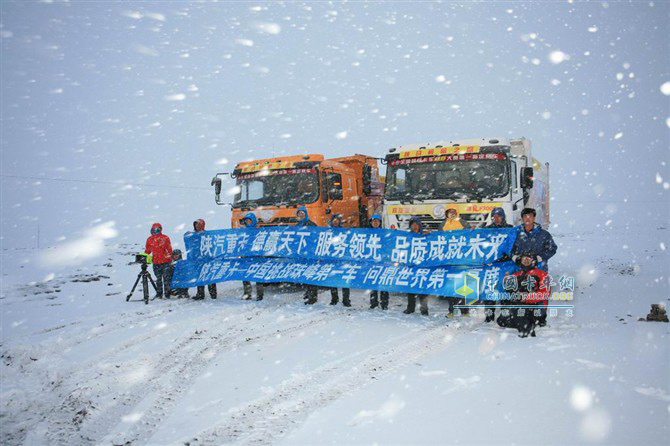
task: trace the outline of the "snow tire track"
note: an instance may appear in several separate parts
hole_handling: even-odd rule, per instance
[[[327,363],[311,372],[285,381],[271,395],[260,398],[230,412],[228,419],[219,424],[200,433],[185,443],[191,446],[217,445],[234,443],[245,444],[271,444],[284,435],[315,411],[328,405],[344,395],[352,393],[380,377],[429,355],[445,349],[455,336],[456,330],[440,324],[382,343],[373,346],[349,356]],[[352,360],[359,360],[361,355],[365,358],[352,364]]]

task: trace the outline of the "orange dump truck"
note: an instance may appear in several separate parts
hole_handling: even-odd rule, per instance
[[[340,158],[324,159],[323,155],[312,154],[279,157],[238,163],[230,176],[236,181],[233,204],[221,202],[222,177],[227,174],[219,173],[213,180],[217,204],[232,204],[232,227],[241,227],[241,220],[245,214],[252,212],[257,216],[259,227],[293,225],[297,224],[296,209],[304,205],[308,210],[310,219],[320,226],[327,226],[332,215],[337,213],[343,215],[343,227],[365,227],[369,218],[373,213],[381,211],[384,183],[384,179],[379,174],[377,159],[359,154]]]

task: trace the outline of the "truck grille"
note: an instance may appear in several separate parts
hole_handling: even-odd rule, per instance
[[[414,216],[422,222],[425,232],[433,232],[441,230],[445,220],[436,220],[432,215],[426,214],[421,214]],[[477,227],[482,227],[486,220],[487,214],[461,214],[461,218],[465,220],[468,225],[474,224]],[[399,229],[408,230],[408,221],[404,221]]]
[[[280,226],[293,226],[297,224],[297,218],[293,217],[280,217],[274,218],[268,222],[260,221],[258,227]]]

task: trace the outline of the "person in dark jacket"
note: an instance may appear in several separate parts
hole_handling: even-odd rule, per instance
[[[156,277],[157,298],[169,297],[170,293],[170,278],[168,277],[170,266],[172,259],[172,249],[170,240],[168,236],[162,234],[162,225],[159,223],[153,223],[151,230],[151,236],[146,240],[145,253],[152,255],[153,270]]]
[[[408,293],[407,296],[408,302],[406,310],[404,310],[403,314],[410,314],[415,312],[416,302],[418,296],[420,303],[420,309],[421,315],[428,316],[429,312],[428,313],[427,295],[421,294]],[[423,234],[423,225],[420,219],[416,217],[412,217],[409,222],[409,228],[411,232],[418,234]]]
[[[296,226],[302,226],[313,227],[317,225],[309,219],[307,208],[304,206],[299,206],[296,212],[296,216],[298,221]],[[305,285],[306,290],[304,295],[305,305],[311,305],[316,303],[318,298],[318,290],[317,286],[311,285]]]
[[[483,228],[511,228],[514,227],[506,222],[506,215],[504,209],[499,207],[497,207],[492,210],[491,214],[492,222]]]
[[[202,219],[198,219],[193,222],[193,227],[195,232],[201,232],[205,231],[205,221]],[[207,286],[209,294],[212,299],[217,299],[217,289],[216,284],[211,284]],[[205,298],[204,286],[198,286],[197,289],[196,296],[192,299],[197,300],[201,300]]]
[[[254,213],[247,213],[243,218],[241,223],[247,228],[257,228],[257,219]],[[252,297],[252,289],[251,282],[247,281],[243,281],[243,300],[250,300]],[[259,301],[263,300],[264,294],[264,287],[262,283],[256,282],[256,300]]]
[[[485,228],[510,228],[514,227],[506,222],[506,215],[504,209],[499,207],[497,207],[492,210],[491,215],[492,222],[489,224],[483,227]],[[485,305],[485,312],[486,316],[485,320],[486,324],[495,320],[495,311],[496,301],[484,301]]]
[[[174,273],[174,268],[176,264],[182,261],[182,251],[179,249],[174,249],[172,252],[172,263],[170,264],[168,276],[169,278],[168,283],[171,283]],[[171,288],[171,295],[175,296],[179,298],[189,298],[188,288]]]
[[[520,337],[535,336],[535,325],[542,327],[546,325],[546,309],[551,292],[551,288],[547,280],[547,273],[537,267],[537,257],[531,253],[521,253],[517,261],[520,271],[514,273],[518,286],[517,290],[523,297],[519,300],[505,302],[508,311],[498,317],[497,322],[500,326],[515,328],[520,332]]]
[[[333,214],[333,216],[331,217],[329,225],[334,228],[342,228],[342,214]],[[351,307],[350,298],[350,288],[343,288],[342,291],[343,298],[342,301],[343,306],[347,307]],[[330,305],[335,305],[339,302],[338,289],[333,287],[330,288],[331,294],[331,300]]]
[[[373,309],[380,305],[378,297],[381,296],[381,306],[380,306],[382,310],[387,310],[389,301],[389,291],[383,291],[379,292],[376,290],[372,290],[370,293],[370,309]],[[369,222],[369,228],[376,229],[382,229],[382,219],[379,214],[375,214],[370,217]]]
[[[522,253],[527,253],[537,256],[538,267],[548,273],[548,260],[556,254],[557,246],[549,232],[541,228],[540,225],[535,223],[536,211],[531,208],[525,208],[521,213],[523,224],[517,227],[518,234],[511,252],[513,261],[517,261]]]

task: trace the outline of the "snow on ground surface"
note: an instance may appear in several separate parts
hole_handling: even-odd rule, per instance
[[[515,330],[503,329],[476,318],[445,319],[446,302],[430,300],[430,317],[402,314],[404,296],[392,295],[389,311],[369,310],[365,293],[353,291],[353,308],[329,307],[329,293],[321,291],[318,305],[304,306],[299,290],[269,289],[263,302],[242,301],[240,283],[219,284],[218,300],[155,300],[145,306],[137,290],[131,302],[124,302],[140,268],[127,265],[140,245],[106,245],[106,252],[87,266],[38,277],[37,250],[2,250],[2,369],[1,444],[205,445],[242,444],[668,444],[670,408],[670,324],[636,321],[647,314],[652,303],[667,303],[668,254],[656,240],[667,240],[667,227],[651,228],[644,239],[636,240],[635,253],[622,250],[622,255],[598,255],[622,244],[623,234],[612,229],[554,234],[560,250],[551,265],[552,273],[575,276],[574,317],[561,313],[533,338],[519,339]]]

